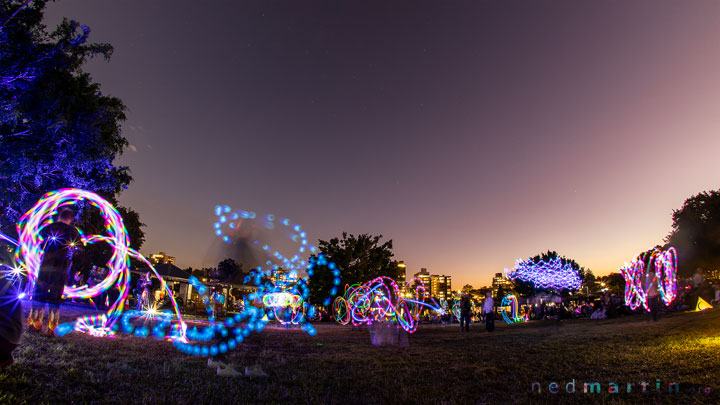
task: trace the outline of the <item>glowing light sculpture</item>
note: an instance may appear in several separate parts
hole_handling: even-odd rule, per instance
[[[528,313],[520,317],[519,305],[517,299],[513,294],[509,294],[502,299],[501,303],[501,307],[510,308],[510,315],[508,316],[507,310],[502,310],[501,313],[504,321],[509,324],[513,323],[517,323],[526,322],[528,319]]]
[[[457,321],[460,322],[461,312],[461,307],[462,293],[458,292],[454,292],[452,297],[453,301],[452,307],[450,311]],[[442,299],[441,298],[440,303],[441,307],[446,310],[449,305],[446,300]],[[471,311],[473,314],[475,311],[475,302],[470,299]]]
[[[671,247],[664,251],[659,246],[639,254],[632,260],[630,264],[626,263],[619,271],[625,280],[625,303],[633,310],[641,306],[647,311],[649,311],[649,307],[647,299],[647,289],[645,276],[648,267],[653,267],[656,274],[656,279],[651,282],[657,283],[657,288],[663,302],[668,307],[677,295],[677,254],[675,248]]]
[[[403,298],[399,287],[394,280],[388,277],[381,276],[363,284],[347,285],[343,296],[338,296],[333,303],[333,312],[338,323],[345,325],[352,323],[355,327],[364,324],[370,325],[376,323],[393,324],[409,333],[414,333],[419,323],[419,316],[422,306],[442,314],[444,310],[433,301],[434,306],[426,303],[427,291],[422,281],[418,279],[414,279],[418,284],[415,292],[414,299]]]
[[[531,258],[526,260],[518,259],[513,269],[505,269],[506,276],[512,280],[517,279],[532,283],[535,288],[561,290],[565,289],[570,290],[578,290],[582,283],[577,266],[573,261],[565,259],[556,255],[555,257],[539,258]]]

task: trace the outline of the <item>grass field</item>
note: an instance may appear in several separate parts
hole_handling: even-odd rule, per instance
[[[458,326],[421,325],[416,333],[410,336],[408,347],[373,347],[367,330],[359,331],[329,323],[316,324],[318,333],[314,338],[300,331],[271,328],[250,336],[242,346],[230,355],[238,369],[256,362],[270,375],[266,378],[219,377],[206,366],[206,359],[190,357],[178,352],[169,342],[125,336],[103,340],[73,333],[59,339],[26,333],[23,344],[15,351],[16,363],[0,375],[0,403],[193,403],[429,403],[720,403],[720,311],[669,314],[656,323],[647,323],[639,316],[610,320],[547,321],[508,325],[498,322],[496,331],[489,334],[478,324],[468,333],[461,333]],[[583,393],[583,382],[599,382],[603,393]],[[680,393],[667,393],[667,382],[680,382]],[[612,394],[607,392],[610,383],[618,384],[620,393]],[[575,393],[566,393],[566,384],[575,379]],[[558,394],[548,392],[552,381],[558,384]],[[541,393],[532,392],[533,381],[541,384]],[[655,387],[658,378],[663,386],[660,394]],[[642,392],[641,382],[648,382],[647,392]],[[630,394],[625,391],[628,383],[633,383]]]

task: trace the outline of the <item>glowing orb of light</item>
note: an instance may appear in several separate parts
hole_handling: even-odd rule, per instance
[[[271,293],[263,296],[263,303],[266,307],[279,308],[292,307],[296,307],[302,304],[302,297],[298,295],[283,291],[284,292]]]
[[[264,306],[273,310],[274,318],[284,325],[291,324],[299,324],[304,316],[304,311],[306,306],[303,299],[300,295],[291,293],[287,291],[282,291],[265,294],[262,299]],[[278,314],[278,310],[282,315]]]

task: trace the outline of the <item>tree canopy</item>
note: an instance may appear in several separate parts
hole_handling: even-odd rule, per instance
[[[599,279],[606,284],[607,288],[620,297],[624,297],[625,285],[625,280],[621,274],[617,272],[613,272],[605,276],[600,277]]]
[[[586,270],[582,278],[582,285],[580,291],[589,294],[594,294],[600,289],[600,285],[599,278],[590,270]]]
[[[238,264],[233,258],[228,258],[218,263],[217,268],[209,272],[209,276],[214,279],[225,282],[231,282],[239,278],[242,278],[242,265]]]
[[[47,192],[68,187],[79,188],[97,193],[117,207],[128,231],[131,247],[139,250],[144,241],[143,225],[138,214],[131,209],[118,206],[116,196],[132,180],[127,167],[115,165],[114,161],[129,144],[121,134],[121,123],[125,118],[125,107],[119,98],[103,95],[100,87],[82,67],[89,58],[102,57],[109,59],[113,49],[111,45],[88,42],[90,28],[67,18],[51,32],[42,23],[46,0],[25,1],[3,1],[0,5],[0,229],[12,234],[17,220]],[[79,226],[89,234],[103,233],[104,220],[86,204],[80,204]],[[104,265],[112,250],[103,244],[95,244],[86,248],[92,264]]]
[[[678,257],[678,275],[682,277],[692,276],[696,268],[711,270],[720,268],[720,190],[703,192],[688,198],[680,209],[673,211],[672,220],[673,218],[672,230],[665,240],[669,245],[675,247]]]
[[[338,287],[338,293],[342,293],[346,284],[364,283],[379,276],[385,276],[396,279],[404,269],[398,268],[398,262],[392,259],[394,255],[392,251],[392,239],[381,244],[382,235],[374,236],[367,234],[361,234],[357,236],[343,232],[342,238],[333,238],[328,241],[320,240],[318,246],[319,252],[325,256],[328,261],[335,263],[341,272],[341,283]],[[321,305],[325,297],[329,296],[329,291],[334,286],[332,271],[325,266],[317,266],[309,284],[310,292],[309,302]]]
[[[114,165],[114,160],[129,144],[121,134],[120,124],[125,118],[125,105],[117,98],[103,95],[99,86],[81,67],[90,58],[99,57],[109,58],[112,53],[111,45],[88,43],[90,29],[74,21],[65,19],[55,30],[48,32],[42,21],[46,1],[3,1],[0,6],[0,225],[6,229],[12,225],[46,192],[67,187],[74,187],[96,192],[116,204],[114,197],[129,184],[131,178],[127,167]]]

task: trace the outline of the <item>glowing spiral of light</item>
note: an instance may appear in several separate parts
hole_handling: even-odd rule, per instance
[[[249,295],[250,300],[260,300],[263,304],[262,314],[269,319],[275,319],[282,324],[296,324],[313,336],[316,333],[314,327],[306,320],[313,317],[317,311],[316,307],[308,303],[309,293],[308,284],[317,271],[331,271],[333,282],[326,297],[322,300],[322,305],[329,306],[336,295],[341,281],[341,271],[334,263],[318,252],[317,248],[309,243],[306,233],[299,224],[294,224],[287,218],[280,219],[271,213],[260,217],[253,211],[234,211],[227,205],[217,205],[214,212],[218,218],[214,225],[215,232],[225,243],[232,243],[233,239],[229,234],[238,229],[240,220],[251,220],[258,221],[269,230],[282,230],[284,235],[297,245],[297,251],[283,254],[265,242],[253,239],[252,244],[258,245],[267,256],[266,267],[260,266],[244,279],[245,284],[252,281],[259,287],[257,292]],[[271,278],[274,272],[282,269],[296,275],[290,279],[263,282],[263,278]],[[277,311],[291,311],[290,321],[279,315]],[[306,277],[300,278],[296,274],[305,271]],[[272,310],[265,312],[265,307]]]
[[[281,252],[263,241],[253,239],[252,244],[259,246],[267,256],[266,266],[260,266],[249,276],[245,277],[245,284],[253,280],[260,290],[250,296],[262,301],[264,307],[270,309],[264,315],[281,323],[299,325],[309,333],[314,334],[315,330],[307,321],[307,317],[312,318],[317,311],[316,307],[308,303],[309,293],[308,285],[318,268],[330,271],[334,282],[322,302],[325,306],[330,305],[337,292],[341,274],[340,269],[322,254],[317,253],[318,249],[308,241],[307,234],[299,224],[295,224],[287,218],[280,219],[273,214],[259,215],[252,211],[233,211],[228,205],[214,207],[217,220],[214,224],[215,233],[226,243],[232,243],[233,239],[230,235],[240,227],[240,221],[247,220],[257,221],[270,230],[278,230],[298,247],[294,252]],[[277,279],[273,282],[262,282],[262,277],[271,278],[274,272],[281,269],[295,276],[288,278]],[[286,320],[284,316],[280,316],[279,312],[286,316],[286,310],[290,312],[290,319]],[[298,273],[305,271],[306,277],[300,278]]]
[[[259,222],[264,227],[270,230],[283,229],[287,231],[287,238],[297,245],[297,251],[284,254],[274,249],[269,245],[258,240],[253,240],[252,243],[257,245],[268,255],[270,260],[265,264],[272,265],[272,260],[281,263],[274,268],[281,267],[286,270],[304,270],[309,263],[304,257],[307,253],[314,254],[318,251],[314,245],[310,244],[306,233],[299,224],[294,224],[287,218],[278,219],[274,214],[259,215],[255,212],[242,210],[234,211],[227,205],[217,205],[214,211],[218,218],[214,225],[215,232],[225,243],[231,243],[233,238],[228,234],[238,230],[242,220],[251,220]]]
[[[424,302],[427,297],[427,291],[421,280],[415,279],[418,284],[414,295],[415,299],[403,298],[400,288],[394,280],[388,277],[380,276],[364,284],[348,285],[343,296],[338,296],[333,303],[333,312],[338,323],[345,325],[351,323],[356,326],[364,324],[382,323],[395,324],[398,328],[402,328],[409,333],[415,332],[419,323],[419,317],[420,311],[423,306],[440,313],[444,311],[434,302],[433,306]]]
[[[174,344],[177,349],[187,354],[197,356],[212,356],[235,349],[253,332],[260,333],[270,321],[277,317],[275,308],[287,305],[296,307],[298,311],[290,322],[299,326],[304,331],[312,336],[316,335],[316,331],[303,315],[307,312],[310,317],[314,316],[316,309],[304,300],[309,295],[308,278],[299,279],[294,285],[276,285],[266,279],[267,273],[259,268],[251,271],[244,282],[256,284],[257,291],[244,297],[244,311],[222,320],[215,318],[210,295],[212,291],[192,275],[188,281],[197,291],[208,315],[207,321],[197,320],[185,321],[188,326],[185,340],[175,339]],[[140,337],[152,336],[162,340],[175,322],[174,316],[170,311],[156,312],[130,310],[122,315],[121,330],[125,333]],[[314,260],[329,265],[323,255],[318,255]],[[148,324],[148,319],[156,322],[154,326]],[[272,311],[266,310],[266,304]]]
[[[258,290],[244,297],[244,311],[226,319],[222,322],[214,318],[208,289],[195,277],[190,277],[190,282],[197,290],[206,306],[209,317],[207,322],[192,322],[202,327],[193,326],[187,333],[188,342],[175,341],[175,346],[182,352],[198,356],[216,355],[234,349],[252,332],[261,332],[267,323],[274,319],[286,323],[276,312],[280,309],[292,309],[293,313],[289,323],[297,325],[312,337],[318,332],[308,321],[318,310],[307,302],[310,291],[308,285],[318,267],[329,270],[333,277],[333,286],[323,304],[328,306],[332,299],[336,295],[341,273],[335,264],[322,254],[313,255],[305,260],[304,255],[318,252],[316,248],[308,243],[307,235],[298,224],[293,224],[287,219],[280,219],[280,226],[287,231],[290,240],[298,244],[298,251],[292,254],[284,254],[257,240],[252,242],[261,247],[268,257],[266,263],[267,267],[259,266],[243,279],[245,284],[254,283]],[[232,230],[237,228],[237,221],[241,219],[259,219],[254,212],[242,211],[232,212],[229,206],[215,206],[215,213],[218,219],[214,226],[216,235],[222,238],[225,243],[232,243],[232,238],[224,232],[224,225]],[[281,267],[292,272],[306,271],[307,275],[302,278],[294,277],[274,282],[268,279]],[[266,229],[276,229],[275,215],[262,216]],[[128,328],[133,329],[132,325],[128,320]]]
[[[507,310],[502,310],[501,314],[505,322],[509,324],[514,323],[526,322],[528,320],[528,316],[527,312],[524,316],[520,316],[519,305],[517,299],[513,294],[509,294],[502,299],[501,303],[501,307],[509,308],[510,315],[508,316]]]
[[[267,256],[266,267],[270,275],[275,271],[281,268],[286,271],[296,274],[303,271],[307,273],[306,280],[314,275],[316,266],[327,266],[333,275],[333,284],[328,295],[323,301],[323,305],[327,306],[331,304],[332,300],[337,294],[340,283],[340,271],[334,263],[328,260],[321,255],[316,255],[318,251],[317,247],[309,243],[307,234],[299,224],[293,223],[289,218],[280,218],[273,214],[259,215],[255,212],[242,210],[234,211],[227,205],[217,205],[214,210],[217,220],[213,226],[216,234],[226,243],[232,243],[231,233],[238,230],[241,221],[246,220],[256,221],[269,230],[284,230],[283,234],[290,240],[297,245],[297,252],[280,252],[268,244],[259,240],[253,240],[252,243],[260,247]],[[297,277],[292,281],[279,281],[276,286],[283,290],[297,282]],[[306,255],[313,255],[306,259]]]
[[[111,204],[97,194],[83,190],[67,188],[45,194],[20,220],[17,226],[19,238],[17,242],[4,235],[2,239],[9,241],[16,245],[15,259],[20,270],[27,279],[26,294],[31,295],[38,275],[44,254],[43,247],[44,241],[40,230],[53,223],[53,218],[61,207],[74,205],[82,201],[86,201],[98,209],[105,222],[106,235],[85,235],[80,231],[81,241],[71,241],[71,245],[79,242],[84,245],[105,241],[114,251],[107,265],[109,272],[105,279],[93,286],[65,286],[63,293],[64,298],[89,298],[97,296],[113,287],[118,287],[119,296],[105,314],[81,317],[72,324],[74,330],[96,336],[110,336],[114,334],[113,328],[123,310],[124,304],[129,292],[130,277],[129,258],[133,257],[146,263],[160,280],[162,286],[168,293],[176,313],[178,321],[169,337],[183,339],[185,327],[179,309],[170,289],[154,268],[141,254],[129,247],[129,239],[121,217]],[[61,330],[66,333],[69,328],[66,324]]]
[[[675,248],[671,247],[665,251],[656,247],[648,251],[639,254],[632,260],[630,264],[627,263],[619,270],[625,280],[625,303],[633,310],[641,306],[646,310],[649,311],[647,292],[646,279],[645,275],[648,270],[645,263],[654,268],[656,274],[656,278],[650,282],[657,283],[657,288],[664,303],[669,306],[675,298],[677,294],[677,254]]]

